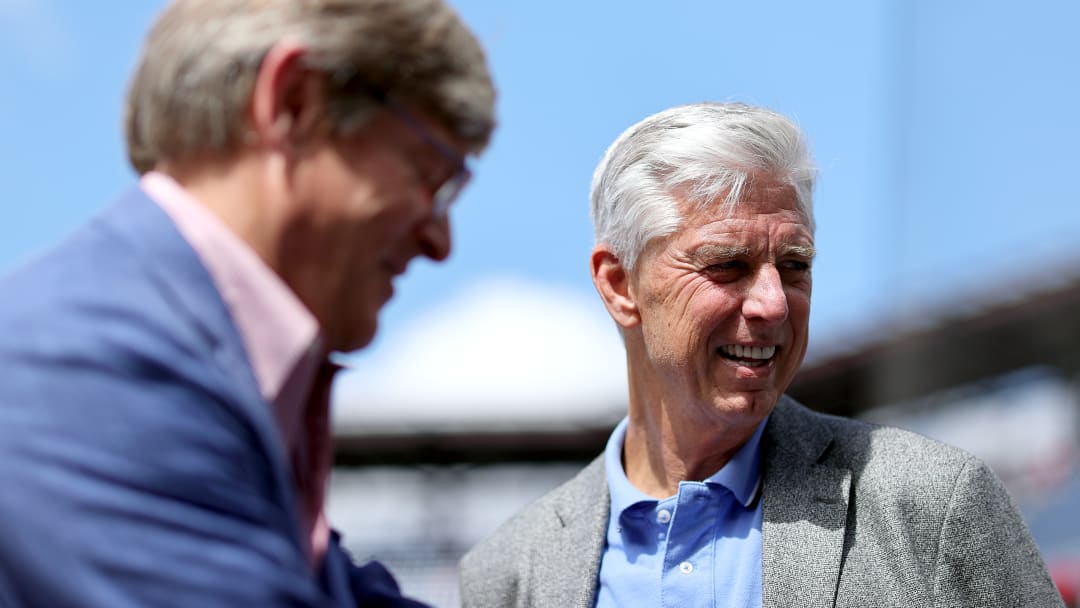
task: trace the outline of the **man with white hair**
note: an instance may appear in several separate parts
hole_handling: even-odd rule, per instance
[[[393,282],[416,256],[441,261],[451,252],[448,209],[470,176],[466,155],[482,152],[494,127],[494,89],[482,50],[472,34],[443,0],[176,0],[169,3],[149,34],[128,93],[126,120],[129,158],[142,178],[135,187],[65,241],[0,280],[0,370],[0,606],[27,608],[413,606],[381,564],[353,565],[326,523],[323,505],[332,456],[328,404],[332,352],[359,349],[370,342]]]
[[[788,119],[765,109],[739,104],[703,103],[667,109],[632,126],[614,142],[595,171],[591,199],[596,241],[590,260],[594,285],[625,342],[629,388],[629,413],[611,435],[605,452],[575,477],[522,511],[462,561],[462,593],[465,607],[613,607],[1056,606],[1062,605],[1024,522],[997,478],[983,463],[958,450],[902,430],[876,426],[813,412],[784,395],[803,359],[807,345],[815,239],[811,198],[816,172],[800,131]]]

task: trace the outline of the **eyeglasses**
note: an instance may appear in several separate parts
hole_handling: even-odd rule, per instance
[[[331,81],[339,91],[361,91],[366,95],[385,107],[422,139],[431,146],[454,167],[454,172],[435,189],[432,195],[432,217],[439,219],[445,217],[450,208],[471,179],[472,171],[469,159],[452,148],[443,141],[414,114],[405,107],[386,91],[350,69],[336,71],[330,74]]]
[[[411,112],[386,94],[377,97],[380,102],[416,134],[439,152],[456,170],[435,190],[432,196],[432,217],[441,218],[445,217],[451,206],[457,199],[471,179],[472,171],[468,158],[458,153],[442,141]]]

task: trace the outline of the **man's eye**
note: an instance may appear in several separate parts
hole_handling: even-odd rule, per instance
[[[807,272],[810,268],[810,263],[802,260],[787,260],[780,263],[780,270],[796,272]]]
[[[746,268],[746,264],[743,262],[735,260],[731,260],[729,261],[721,262],[708,265],[705,269],[705,272],[712,274],[729,274],[738,272]]]

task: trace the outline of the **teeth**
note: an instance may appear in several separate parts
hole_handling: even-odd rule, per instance
[[[750,347],[751,346],[735,345],[723,345],[720,350],[725,354],[732,357],[743,359],[751,359],[762,360],[769,359],[775,354],[776,346],[770,346],[762,347],[758,346]]]

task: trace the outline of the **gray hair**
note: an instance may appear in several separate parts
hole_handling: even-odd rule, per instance
[[[372,92],[388,95],[431,116],[475,153],[485,148],[494,126],[494,89],[483,51],[471,32],[442,0],[175,0],[161,15],[147,37],[128,94],[125,117],[129,161],[140,174],[163,161],[177,161],[208,154],[227,155],[242,148],[249,125],[247,111],[258,70],[264,57],[275,44],[289,39],[305,47],[305,67],[322,75],[327,100],[324,114],[330,133],[340,137],[364,125],[379,108]]]
[[[596,242],[607,244],[627,269],[633,269],[639,255],[650,240],[675,233],[681,223],[680,204],[688,204],[698,209],[718,203],[729,212],[738,204],[744,191],[751,188],[756,178],[765,178],[792,186],[813,231],[812,193],[817,171],[801,133],[790,120],[770,110],[738,103],[705,102],[675,107],[650,116],[625,130],[608,149],[594,172],[591,190],[591,212]]]

